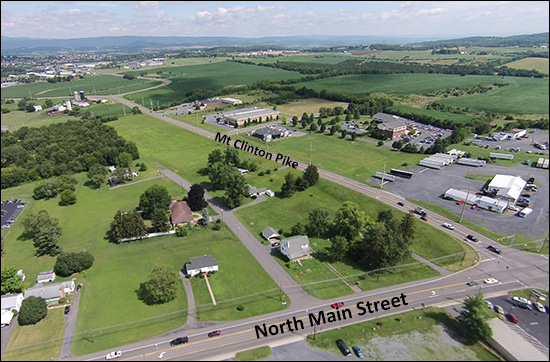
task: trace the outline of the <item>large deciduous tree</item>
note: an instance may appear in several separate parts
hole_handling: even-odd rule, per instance
[[[193,184],[190,189],[188,195],[187,202],[189,206],[192,211],[197,211],[201,210],[207,206],[207,202],[204,200],[204,196],[205,192],[203,187],[198,184]]]
[[[367,224],[367,218],[362,210],[360,210],[358,205],[351,201],[345,201],[336,214],[333,223],[336,234],[345,237],[349,241],[350,241],[358,237],[360,232]]]
[[[141,239],[148,233],[142,217],[138,213],[132,212],[117,211],[111,224],[110,233],[110,239],[116,243],[121,243],[123,239]]]
[[[328,232],[330,224],[329,212],[324,209],[318,208],[311,211],[308,216],[309,221],[306,227],[308,236],[318,237],[323,236]]]
[[[40,210],[35,216],[31,211],[22,222],[25,231],[24,232],[25,236],[33,239],[34,245],[36,248],[36,255],[38,256],[47,255],[54,256],[61,253],[62,249],[58,244],[59,237],[61,236],[61,229],[58,224],[59,224],[58,219],[54,218],[51,218],[46,210]]]
[[[296,191],[296,182],[294,177],[291,173],[287,173],[287,175],[285,175],[285,183],[282,185],[281,192],[282,197],[287,198],[292,196]]]
[[[177,273],[173,269],[172,267],[165,265],[155,266],[149,275],[148,280],[140,285],[140,295],[143,301],[148,305],[161,304],[169,302],[175,299],[179,280]]]
[[[145,212],[149,216],[152,211],[157,209],[162,210],[168,210],[170,204],[172,199],[166,187],[158,185],[153,185],[146,190],[141,196],[140,194],[139,208]]]
[[[464,324],[466,328],[470,331],[473,338],[478,341],[487,342],[492,336],[492,330],[486,321],[487,317],[483,310],[487,308],[482,292],[476,295],[467,297],[462,304],[463,309],[460,313],[459,318]]]
[[[21,292],[23,288],[23,283],[21,277],[17,273],[17,269],[13,266],[9,266],[1,269],[1,294],[3,295],[9,293],[15,294]]]

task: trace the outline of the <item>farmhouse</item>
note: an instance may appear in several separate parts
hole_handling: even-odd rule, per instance
[[[66,282],[44,285],[40,283],[36,284],[32,287],[28,289],[24,292],[24,298],[31,296],[42,298],[47,302],[54,301],[66,296],[68,294],[74,292],[75,288],[74,281],[66,281]]]
[[[213,271],[218,271],[218,264],[216,259],[214,259],[212,255],[205,255],[200,257],[194,257],[190,258],[190,262],[185,265],[186,274],[193,276],[200,273],[205,273]]]
[[[518,176],[502,175],[496,174],[487,187],[487,191],[492,194],[499,198],[507,200],[515,203],[521,194],[521,193],[527,182]]]
[[[407,127],[405,121],[407,120],[399,116],[383,113],[378,113],[373,116],[373,122],[378,123],[377,130],[381,133],[393,139],[407,134]]]
[[[270,118],[278,118],[279,112],[274,110],[266,109],[259,109],[256,107],[253,108],[245,108],[235,111],[223,113],[222,116],[225,122],[233,125],[242,126],[245,122],[250,121],[266,121]]]
[[[262,236],[268,241],[273,238],[277,238],[281,236],[280,235],[274,228],[267,226],[262,232]]]
[[[19,312],[23,298],[23,294],[20,293],[15,295],[5,295],[1,297],[1,326],[5,326],[9,325],[14,315],[13,311]]]
[[[51,282],[55,280],[56,275],[54,271],[53,270],[49,270],[51,271],[40,272],[37,277],[36,282],[38,283],[42,283]]]
[[[174,201],[170,204],[171,218],[171,222],[173,226],[182,224],[186,224],[193,221],[194,217],[190,208],[186,201]]]
[[[287,257],[291,261],[298,261],[309,258],[311,253],[311,250],[308,237],[306,236],[299,235],[284,239],[283,239],[281,243],[280,248],[281,253]]]

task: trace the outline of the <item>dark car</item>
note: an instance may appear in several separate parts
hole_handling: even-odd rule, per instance
[[[533,184],[535,180],[535,179],[536,178],[532,177],[527,180],[527,184]]]
[[[354,353],[355,353],[358,358],[364,358],[364,356],[361,350],[358,346],[353,346],[352,349]]]
[[[336,343],[338,347],[344,356],[352,355],[349,349],[345,343],[342,339],[338,339],[337,341],[336,339]]]
[[[522,207],[529,207],[530,203],[529,205],[529,202],[525,201],[520,201],[516,203],[517,206]]]
[[[515,324],[518,324],[519,322],[518,318],[513,314],[511,313],[510,313],[506,314],[506,316],[507,320]]]
[[[76,290],[77,292],[81,290],[82,286],[79,284],[76,288]]]
[[[336,309],[344,306],[344,302],[338,302],[331,304],[332,309],[333,308],[337,308]]]
[[[178,337],[170,342],[170,346],[174,346],[182,344],[188,343],[189,340],[188,337]]]
[[[478,242],[479,240],[474,236],[469,234],[469,235],[466,236],[466,239],[470,240],[474,242]]]
[[[400,206],[405,206],[403,202],[402,203],[401,201],[396,203]]]
[[[208,332],[208,337],[213,337],[221,335],[221,330],[217,330],[213,331],[209,333]]]
[[[69,314],[70,310],[70,306],[68,304],[65,308],[64,313],[65,315]]]
[[[476,286],[480,284],[479,282],[473,280],[471,281],[470,281],[466,284],[469,286]]]
[[[497,248],[492,246],[493,245],[490,245],[486,248],[489,250],[495,253],[500,254],[503,252],[501,250]]]

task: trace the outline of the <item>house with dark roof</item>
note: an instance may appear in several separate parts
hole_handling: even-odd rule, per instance
[[[377,128],[379,132],[393,139],[399,137],[403,136],[407,134],[407,127],[405,121],[407,121],[406,119],[398,116],[384,113],[378,113],[373,116],[373,122],[378,123]]]
[[[189,206],[186,201],[174,201],[170,204],[171,218],[171,222],[173,226],[182,224],[186,224],[190,222],[193,222],[194,218],[193,214]]]
[[[218,271],[218,264],[216,259],[214,259],[212,255],[205,255],[203,256],[190,258],[190,262],[185,265],[185,274],[193,276],[200,273],[206,273],[212,271]]]
[[[303,235],[298,235],[289,238],[283,239],[280,245],[280,252],[284,255],[291,261],[298,261],[309,258],[312,251],[310,247],[309,240],[307,236]]]

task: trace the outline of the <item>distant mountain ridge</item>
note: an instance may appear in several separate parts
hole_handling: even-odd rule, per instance
[[[269,45],[292,48],[365,45],[376,43],[401,44],[417,44],[439,46],[473,45],[486,46],[505,46],[521,45],[530,46],[548,44],[549,32],[545,33],[504,37],[474,37],[446,40],[437,40],[426,37],[405,37],[359,36],[330,36],[326,35],[304,36],[265,37],[257,38],[231,37],[190,37],[168,36],[164,37],[144,36],[110,36],[83,38],[61,39],[15,38],[1,36],[1,53],[15,53],[25,51],[45,51],[74,50],[78,51],[95,50],[140,50],[149,48],[158,49],[173,47],[215,47]]]

